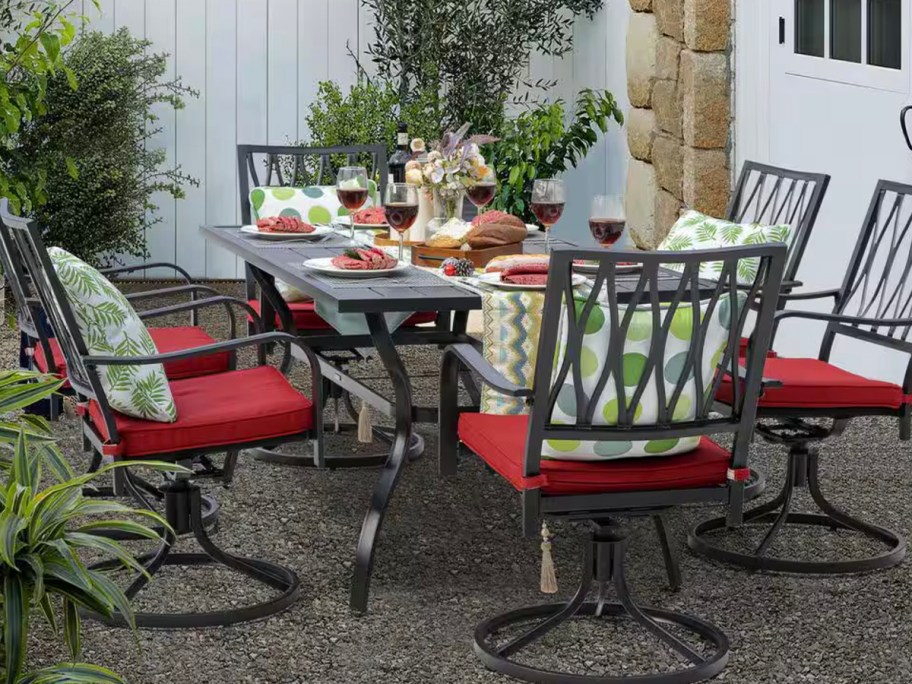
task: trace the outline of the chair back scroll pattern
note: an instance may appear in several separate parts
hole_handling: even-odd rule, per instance
[[[745,460],[752,432],[766,351],[769,347],[776,298],[759,298],[760,291],[779,292],[787,250],[781,242],[761,245],[685,252],[643,252],[556,250],[552,258],[536,366],[524,475],[538,475],[545,441],[611,442],[684,439],[719,433],[734,433],[735,460]],[[583,373],[591,374],[591,365],[583,356],[583,338],[596,310],[610,328],[610,342],[592,392],[584,392]],[[738,345],[749,319],[751,301],[760,301],[743,382],[732,382],[733,400],[729,408],[720,407],[714,401],[725,374],[739,378]],[[648,315],[648,353],[636,364],[625,363],[624,349],[635,318]],[[679,327],[684,319],[689,326],[690,347],[671,373],[666,367],[665,354],[673,327]],[[573,292],[572,265],[577,258],[599,264],[590,292]],[[576,424],[552,423],[553,413],[568,380],[573,382]],[[727,317],[727,341],[721,354],[703,354],[711,321]],[[616,419],[607,422],[596,418],[597,401],[609,383],[613,383],[617,398],[627,398],[616,402]],[[738,261],[743,258],[760,258],[755,281],[739,290],[737,279]],[[628,279],[624,294],[618,292],[618,264],[627,262],[641,264],[640,274],[634,285]],[[660,300],[659,279],[668,278],[667,264],[676,264],[682,272],[676,288]],[[655,422],[640,420],[641,404],[647,391],[659,395]],[[713,282],[699,279],[700,266],[706,262],[723,262],[721,277]],[[695,400],[683,420],[678,408],[688,385],[696,384]],[[691,315],[683,318],[675,314],[689,307]],[[707,356],[716,367],[706,374]]]
[[[9,211],[7,200],[0,200],[0,263],[12,293],[21,322],[32,329],[37,329],[35,321],[28,303],[29,293],[28,277],[22,267],[22,263],[6,222],[15,218]]]
[[[728,219],[736,223],[754,223],[764,225],[790,225],[792,234],[788,259],[784,274],[784,281],[794,280],[830,182],[830,175],[808,173],[747,161],[743,166],[728,211]]]

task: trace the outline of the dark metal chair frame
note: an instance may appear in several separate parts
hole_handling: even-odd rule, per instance
[[[272,329],[277,315],[284,331],[302,338],[327,364],[323,396],[334,402],[336,418],[333,427],[334,432],[357,429],[358,413],[352,401],[352,390],[364,397],[372,391],[346,376],[345,387],[330,380],[337,376],[333,369],[345,374],[351,364],[365,359],[357,350],[356,337],[366,346],[371,344],[369,338],[363,343],[366,336],[344,336],[332,330],[297,330],[289,306],[277,293],[273,276],[247,264],[245,268],[246,295],[248,300],[259,299],[261,317],[267,330]],[[248,225],[254,221],[249,192],[254,188],[291,186],[302,183],[301,172],[307,159],[316,156],[319,160],[317,183],[321,183],[332,164],[332,156],[344,155],[350,164],[367,155],[373,162],[367,173],[377,179],[380,196],[384,196],[389,172],[386,147],[382,144],[318,147],[259,145],[239,145],[237,149],[242,223]],[[257,453],[258,460],[283,465],[338,468],[383,466],[389,459],[388,453],[355,457],[326,455],[320,463],[309,458],[279,453],[264,449]],[[397,344],[423,344],[426,333],[447,334],[454,331],[449,314],[438,314],[434,326],[415,330],[415,335],[397,335]],[[424,443],[420,436],[413,434],[409,448],[409,458],[418,458],[423,451]],[[395,431],[375,426],[372,433],[383,443],[392,445]],[[340,400],[354,423],[342,423],[339,419]],[[291,174],[286,173],[289,166],[292,170]]]
[[[521,388],[506,380],[470,345],[448,346],[442,362],[439,449],[441,475],[455,475],[458,455],[458,415],[466,409],[458,405],[458,372],[469,367],[498,392],[525,400],[531,404],[522,476],[532,479],[541,474],[541,450],[544,440],[618,441],[679,438],[727,433],[732,436],[730,478],[726,485],[685,489],[585,494],[544,495],[538,488],[522,491],[523,530],[527,537],[536,537],[542,520],[550,516],[591,522],[593,533],[584,553],[581,587],[569,603],[523,608],[482,622],[475,630],[475,651],[488,668],[526,681],[551,683],[636,681],[647,683],[696,682],[717,675],[728,660],[729,641],[719,629],[704,620],[664,610],[639,608],[631,597],[623,574],[627,539],[616,523],[616,517],[654,515],[679,505],[697,503],[728,504],[730,521],[738,523],[745,497],[754,496],[762,485],[754,474],[748,475],[748,451],[754,428],[757,400],[761,390],[763,361],[770,342],[776,298],[759,298],[760,291],[779,292],[787,250],[782,243],[757,246],[686,252],[637,252],[558,250],[552,254],[533,389]],[[628,677],[568,675],[520,663],[512,657],[573,616],[627,616],[689,662],[691,667],[668,674],[651,674]],[[717,371],[710,387],[701,387],[705,325],[694,315],[693,342],[678,381],[669,393],[664,392],[664,351],[674,313],[682,303],[705,309],[705,322],[725,300],[731,309],[728,345],[719,366],[744,380],[736,385],[734,403],[719,415],[713,401],[724,374]],[[612,329],[608,359],[590,399],[583,393],[579,367],[583,332],[600,294]],[[640,379],[626,383],[620,355],[636,307],[652,312],[653,332],[649,354]],[[578,312],[573,300],[570,272],[575,258],[599,262],[593,290]],[[617,427],[592,423],[597,398],[609,381],[615,382],[619,396],[630,395],[630,407],[620,401]],[[573,374],[579,419],[575,425],[551,424],[550,418],[564,380]],[[642,263],[643,271],[631,301],[619,304],[614,282],[619,262]],[[671,302],[661,304],[654,285],[662,263],[682,264],[683,276]],[[634,425],[635,411],[649,383],[657,382],[660,405],[657,425]],[[671,423],[672,415],[692,372],[699,400],[692,421]],[[751,309],[747,302],[760,301],[753,341],[743,371],[738,360],[739,342]],[[735,277],[739,258],[760,257],[759,273],[743,300]],[[701,263],[723,261],[722,275],[708,296],[698,283]],[[712,653],[705,656],[661,625],[677,625],[712,643]],[[568,325],[565,360],[552,381],[562,308]],[[539,623],[509,641],[497,645],[493,637],[500,628],[540,619]],[[598,588],[598,600],[586,603],[594,581]],[[611,586],[619,603],[605,603]]]
[[[107,443],[87,417],[83,421],[83,434],[96,452],[112,458],[110,446],[116,446],[119,438],[115,420],[96,371],[99,366],[111,365],[158,364],[257,346],[259,365],[264,362],[263,348],[267,345],[280,345],[285,348],[280,369],[286,375],[294,359],[290,351],[293,347],[310,361],[311,391],[314,407],[314,424],[312,429],[302,433],[258,441],[156,454],[155,459],[189,466],[195,458],[214,453],[236,454],[244,449],[275,446],[283,443],[313,440],[315,451],[322,447],[322,422],[320,395],[322,380],[318,361],[306,346],[293,336],[275,332],[217,343],[185,351],[157,355],[125,358],[89,355],[64,291],[42,242],[40,229],[31,221],[9,217],[8,222],[13,237],[32,277],[32,283],[56,331],[68,365],[68,377],[79,397],[96,400],[102,412],[109,439]],[[288,608],[300,594],[300,581],[292,570],[267,561],[236,556],[219,549],[205,531],[201,490],[192,473],[169,477],[161,488],[164,496],[166,517],[175,534],[168,533],[158,550],[141,558],[148,574],[137,576],[125,592],[132,599],[149,583],[150,579],[163,565],[189,565],[220,564],[279,591],[278,597],[251,606],[203,613],[179,613],[175,614],[137,613],[137,626],[159,628],[192,628],[227,625],[263,618]],[[175,537],[191,532],[205,553],[171,553]],[[131,494],[143,505],[145,496],[128,470],[126,482]],[[117,615],[112,624],[125,625],[123,618]]]
[[[899,533],[857,519],[841,511],[828,501],[820,489],[816,443],[841,434],[851,419],[863,416],[896,416],[899,420],[899,438],[904,441],[912,438],[912,405],[905,403],[897,409],[877,407],[817,408],[759,407],[758,416],[770,422],[758,426],[757,432],[769,441],[789,447],[786,481],[781,492],[771,501],[745,513],[744,524],[770,525],[766,535],[753,554],[737,553],[716,544],[711,533],[726,529],[726,521],[718,517],[701,523],[689,535],[688,544],[694,552],[747,569],[814,574],[837,574],[862,572],[892,567],[903,560],[907,544]],[[818,357],[828,362],[837,337],[843,336],[910,355],[901,385],[904,395],[912,394],[912,307],[912,293],[905,292],[912,270],[912,186],[883,180],[877,182],[843,285],[836,289],[783,296],[786,302],[833,298],[835,303],[832,313],[789,310],[776,313],[773,336],[782,320],[797,319],[827,322]],[[769,556],[769,549],[785,524],[821,526],[836,530],[855,531],[886,545],[885,551],[867,558],[829,561],[801,560]],[[791,512],[794,490],[806,487],[821,514]],[[881,273],[873,268],[879,250],[885,247],[890,251]],[[829,427],[818,424],[811,419],[830,419]],[[890,282],[895,270],[899,282]]]

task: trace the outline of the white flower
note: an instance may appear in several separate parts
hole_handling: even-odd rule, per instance
[[[430,177],[431,182],[436,184],[442,182],[445,174],[443,166],[435,163],[432,167],[432,170],[429,177]]]
[[[436,150],[432,150],[428,155],[427,159],[429,163],[433,163],[438,161],[443,158],[442,154]]]
[[[424,140],[420,138],[414,138],[411,142],[410,148],[413,153],[421,153],[426,151],[426,144]]]
[[[419,161],[412,159],[407,162],[405,166],[406,171],[415,170],[421,170],[421,165]]]
[[[407,183],[420,186],[424,181],[424,177],[420,169],[421,168],[411,168],[406,171],[405,178]]]

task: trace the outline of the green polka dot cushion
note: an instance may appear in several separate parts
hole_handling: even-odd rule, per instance
[[[335,186],[308,186],[303,188],[281,187],[256,187],[250,193],[250,198],[253,220],[283,216],[294,216],[312,224],[328,224],[337,218],[346,216],[350,213],[341,204],[338,199]],[[369,196],[365,207],[379,205],[379,194],[377,185],[372,179],[369,183]]]
[[[791,243],[792,231],[788,224],[768,226],[757,224],[739,224],[724,220],[710,217],[697,211],[687,211],[677,221],[658,249],[666,251],[686,251],[702,249],[711,249],[743,245],[753,245],[776,242]],[[759,257],[739,260],[737,277],[741,284],[753,284],[759,264]],[[709,279],[718,278],[722,269],[722,262],[703,262],[700,276]],[[683,270],[683,264],[666,264],[670,269]]]
[[[128,357],[157,355],[158,351],[144,324],[126,298],[97,270],[64,250],[52,246],[48,252],[56,272],[63,286],[90,355]],[[142,419],[159,422],[173,422],[177,420],[177,411],[164,369],[160,363],[151,365],[98,366],[99,378],[110,406],[116,411]]]
[[[568,440],[547,440],[543,445],[542,458],[590,461],[677,454],[696,449],[700,437],[680,439],[599,442]],[[584,395],[589,398],[596,390],[601,373],[607,363],[611,337],[608,307],[597,304],[591,311],[585,327],[581,349],[579,367]],[[622,363],[626,402],[629,408],[634,393],[646,370],[653,332],[653,315],[651,309],[643,308],[633,314],[623,347]],[[682,374],[691,344],[694,311],[691,305],[681,304],[674,313],[666,340],[663,367],[667,407],[671,407],[671,395]],[[703,306],[699,317],[706,332],[702,365],[702,387],[707,388],[727,346],[731,308],[727,300],[722,300],[714,309],[711,320],[706,324]],[[594,425],[618,425],[619,399],[614,376],[611,375],[597,399],[592,421]],[[575,425],[577,418],[576,390],[571,369],[559,391],[551,419],[554,424]],[[659,413],[657,379],[654,370],[639,403],[633,411],[633,424],[638,425],[656,425]],[[672,423],[692,420],[696,414],[696,383],[692,378],[685,385],[672,413]],[[558,335],[558,346],[555,362],[555,376],[563,364],[568,333],[568,322],[565,313]],[[582,312],[586,300],[578,299],[576,303],[577,315]],[[661,325],[668,313],[663,310]]]

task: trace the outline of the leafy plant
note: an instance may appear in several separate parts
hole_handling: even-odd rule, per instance
[[[472,122],[474,132],[495,133],[503,127],[505,105],[522,81],[533,51],[560,57],[572,50],[574,21],[577,15],[584,14],[591,19],[603,4],[603,0],[363,0],[363,5],[375,16],[375,39],[368,50],[381,76],[396,83],[402,103],[411,103],[427,92],[437,93],[446,100],[446,107],[441,109],[443,128],[457,129],[463,122]],[[547,88],[551,83],[539,82],[531,85]]]
[[[14,439],[7,428],[0,432],[0,468],[7,478],[0,488],[0,585],[2,589],[2,656],[0,678],[6,684],[121,683],[122,679],[108,669],[80,663],[62,664],[25,674],[27,642],[32,612],[37,609],[56,634],[62,634],[74,662],[81,653],[81,624],[78,609],[87,609],[111,618],[118,611],[132,625],[132,612],[129,600],[106,572],[88,567],[78,553],[85,550],[120,562],[125,567],[144,573],[142,565],[120,544],[104,535],[113,530],[160,542],[160,536],[146,525],[123,516],[139,515],[165,526],[164,520],[154,512],[131,509],[117,502],[90,499],[83,496],[83,488],[97,478],[122,464],[104,467],[94,474],[75,476],[54,446],[46,422],[28,415]],[[61,380],[25,371],[0,371],[0,411],[2,415],[47,397],[61,387]],[[50,464],[56,481],[46,486],[43,481],[43,466]],[[174,465],[130,463],[162,470],[174,470]]]
[[[112,35],[93,32],[83,35],[66,54],[64,64],[78,80],[81,87],[74,91],[60,71],[48,80],[46,98],[47,114],[25,126],[19,138],[19,148],[13,155],[13,166],[25,173],[45,175],[46,201],[32,211],[41,224],[49,228],[46,240],[71,252],[94,265],[108,265],[121,253],[145,258],[147,234],[163,219],[156,215],[155,192],[176,198],[184,197],[183,185],[199,183],[176,168],[165,167],[166,151],[146,143],[162,129],[152,108],[161,103],[180,110],[184,97],[198,95],[179,80],[165,81],[167,55],[149,53],[150,42],[134,38],[125,27]]]
[[[610,92],[585,89],[579,93],[570,125],[565,124],[564,102],[560,100],[525,111],[515,118],[505,122],[499,141],[491,145],[488,156],[498,172],[499,192],[493,206],[532,222],[534,218],[528,205],[534,179],[556,177],[581,161],[597,141],[600,133],[604,134],[612,120],[619,124],[623,124],[624,116]]]
[[[311,103],[305,120],[310,131],[310,139],[299,144],[306,146],[324,146],[385,144],[390,155],[395,148],[398,121],[403,121],[408,125],[410,135],[428,140],[439,138],[441,133],[440,101],[435,93],[427,93],[400,107],[399,92],[390,83],[370,79],[363,75],[345,94],[336,82],[326,81],[320,83],[315,101]],[[296,172],[301,176],[294,181],[296,185],[315,184],[318,165],[315,161],[303,169],[290,163],[283,170],[287,178],[292,178]],[[347,159],[343,156],[332,160],[334,170],[347,164]],[[331,184],[335,179],[331,169],[329,174],[323,178],[323,184]]]
[[[76,88],[76,77],[63,62],[62,50],[75,38],[76,30],[69,13],[82,5],[74,0],[0,0],[0,198],[8,198],[14,212],[27,211],[47,198],[45,185],[47,168],[12,168],[10,157],[16,147],[21,128],[46,113],[45,97],[49,78],[59,76],[71,90]],[[98,0],[92,0],[96,7]]]

